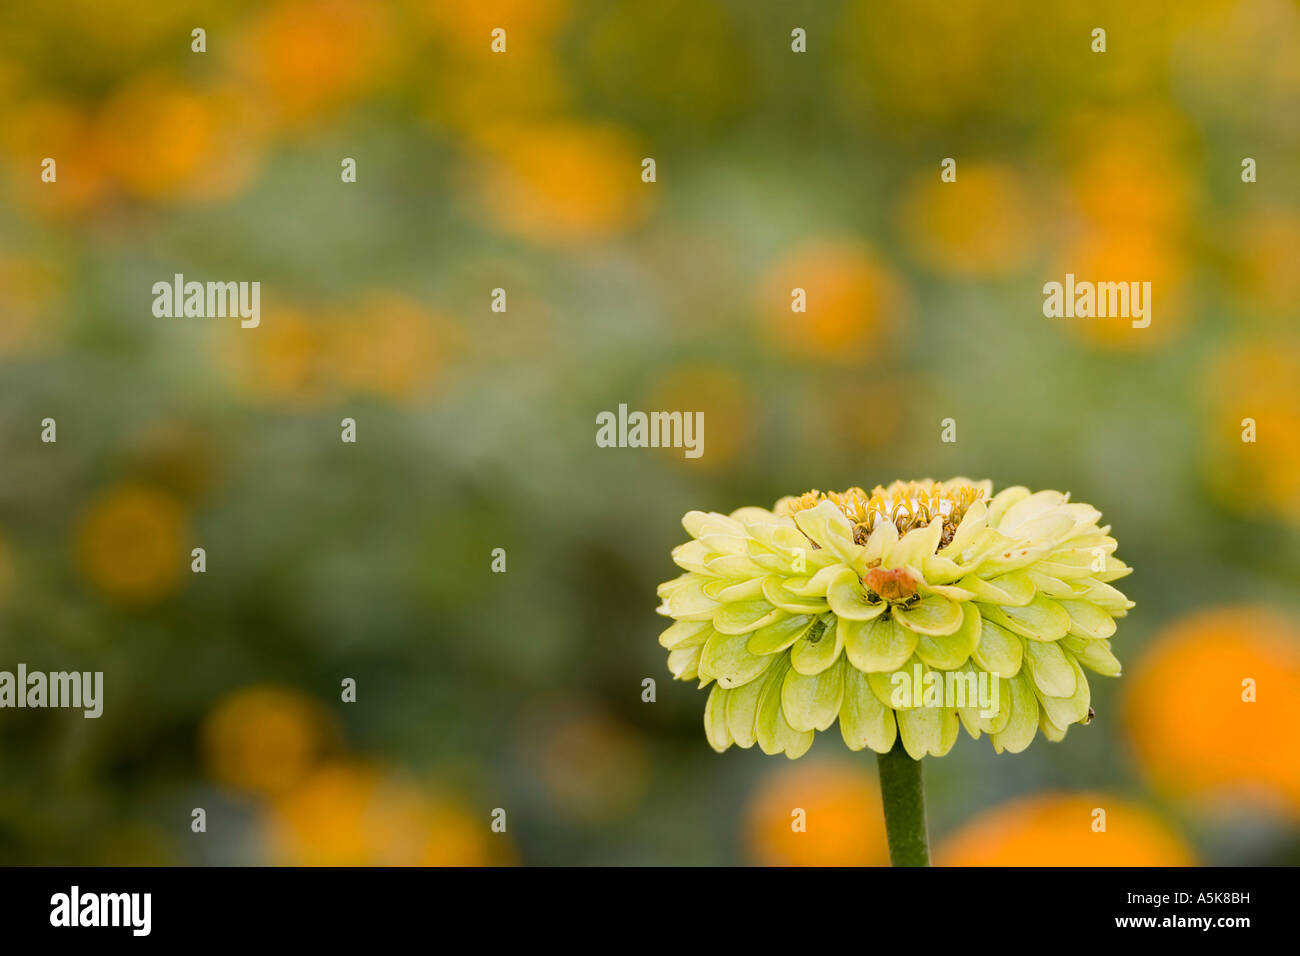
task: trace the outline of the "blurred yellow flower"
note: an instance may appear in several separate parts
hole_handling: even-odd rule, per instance
[[[94,500],[84,513],[77,544],[81,567],[90,582],[110,598],[129,604],[148,604],[158,602],[176,589],[181,573],[188,568],[189,550],[187,514],[181,503],[163,489],[145,484],[123,483],[109,489]]]
[[[641,182],[641,159],[631,138],[618,128],[566,121],[495,126],[478,134],[479,151],[467,171],[491,224],[508,234],[543,245],[589,242],[610,237],[631,227],[644,217],[654,185]]]
[[[1024,172],[999,165],[961,162],[954,182],[942,182],[938,166],[917,175],[899,205],[903,235],[915,257],[933,271],[962,275],[998,275],[1013,272],[1026,264],[1040,243],[1033,206],[1024,183]]]
[[[1188,866],[1196,863],[1187,843],[1153,812],[1108,793],[1049,793],[1019,798],[980,813],[939,845],[934,860],[940,866]],[[1097,808],[1104,811],[1104,831],[1094,829]]]
[[[1124,686],[1126,720],[1143,768],[1161,791],[1207,807],[1221,801],[1252,804],[1300,817],[1300,625],[1265,608],[1244,606],[1202,610],[1176,621],[1148,648]]]
[[[374,768],[347,763],[324,766],[272,803],[267,816],[268,845],[274,864],[294,866],[482,866],[501,861],[508,853],[491,841],[504,841],[505,835],[491,833],[489,813],[473,819],[454,799],[430,794],[388,778]]]
[[[905,303],[902,284],[866,245],[850,239],[827,238],[807,241],[791,250],[769,269],[768,278],[761,286],[759,308],[770,334],[779,347],[796,355],[852,365],[883,356]],[[806,294],[806,312],[794,311],[796,288]]]
[[[504,122],[540,121],[567,108],[571,93],[552,38],[570,14],[570,0],[486,0],[471,4],[450,4],[436,0],[411,0],[412,18],[417,27],[431,34],[438,47],[433,55],[423,58],[412,82],[425,94],[425,112],[433,124],[473,132]],[[506,53],[495,53],[493,30],[505,30]]]
[[[865,866],[888,865],[889,857],[878,785],[874,776],[843,764],[813,761],[785,767],[767,774],[761,782],[746,813],[745,842],[752,857],[762,865],[791,866]]]
[[[433,392],[463,341],[458,328],[450,319],[413,301],[389,293],[373,292],[341,305],[313,308],[281,307],[252,334],[235,334],[225,340],[223,359],[228,378],[235,387],[253,400],[299,408],[314,408],[350,393],[367,393],[395,402],[415,402]]]
[[[371,293],[356,303],[330,315],[332,363],[336,380],[345,389],[370,393],[394,401],[412,401],[427,395],[435,386],[445,365],[458,340],[455,326],[448,320],[407,299],[387,293]]]
[[[221,356],[228,378],[241,393],[255,401],[301,408],[318,406],[333,397],[338,389],[334,372],[331,327],[328,317],[318,310],[309,315],[303,310],[290,306],[277,306],[273,318],[269,317],[252,333],[239,330],[224,339]]]
[[[1242,217],[1231,230],[1228,248],[1233,259],[1234,283],[1247,308],[1260,311],[1271,317],[1292,318],[1300,298],[1300,268],[1296,268],[1295,253],[1300,247],[1300,215],[1272,207],[1253,210]]]
[[[313,767],[324,752],[330,735],[327,714],[317,701],[292,689],[270,686],[252,686],[225,697],[206,718],[200,730],[200,740],[204,763],[210,776],[219,783],[232,789],[256,794],[275,795],[298,783]]]
[[[449,4],[442,0],[410,0],[416,15],[435,29],[462,53],[490,55],[491,32],[497,28],[505,29],[507,36],[507,52],[512,55],[521,51],[521,47],[550,39],[569,17],[572,0],[480,0],[466,4]]]
[[[1208,424],[1204,459],[1210,485],[1220,501],[1236,513],[1267,519],[1279,518],[1300,526],[1300,383],[1295,372],[1300,366],[1300,345],[1291,340],[1255,340],[1215,356],[1206,375],[1204,402]],[[1243,441],[1243,433],[1253,427],[1255,441]]]

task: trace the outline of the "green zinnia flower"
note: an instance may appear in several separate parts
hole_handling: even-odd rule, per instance
[[[888,753],[898,737],[911,759],[948,753],[962,725],[973,738],[988,733],[996,751],[1023,751],[1038,732],[1059,741],[1072,723],[1088,723],[1092,715],[1085,669],[1116,677],[1121,669],[1108,641],[1132,602],[1110,584],[1132,570],[1112,555],[1118,543],[1098,523],[1100,512],[1059,492],[1012,487],[991,496],[991,484],[958,478],[945,482],[924,481],[783,499],[771,510],[748,506],[729,515],[691,511],[682,521],[692,540],[673,550],[673,561],[687,572],[659,587],[660,612],[676,621],[660,636],[674,677],[713,685],[703,716],[708,740],[720,752],[734,743],[796,758],[808,751],[815,733],[837,722],[847,747]]]

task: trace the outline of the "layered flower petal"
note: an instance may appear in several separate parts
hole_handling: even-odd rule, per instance
[[[674,621],[659,637],[674,677],[711,685],[704,716],[707,741],[718,751],[735,744],[796,758],[837,721],[846,747],[886,752],[899,740],[913,758],[946,754],[963,726],[971,737],[989,736],[996,752],[1024,750],[1039,732],[1052,741],[1093,717],[1085,669],[1115,677],[1122,669],[1110,646],[1117,624],[1134,604],[1112,584],[1132,571],[1114,555],[1117,545],[1096,509],[1058,492],[1012,487],[993,495],[990,484],[958,478],[945,482],[924,481],[783,499],[771,510],[749,506],[726,515],[693,510],[682,521],[691,539],[673,550],[672,560],[684,573],[659,586],[660,612]]]

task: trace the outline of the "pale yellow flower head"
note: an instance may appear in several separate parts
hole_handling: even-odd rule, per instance
[[[713,686],[704,714],[708,740],[719,752],[734,743],[796,758],[808,750],[815,733],[837,722],[848,747],[888,752],[899,735],[912,758],[948,753],[961,725],[974,737],[988,733],[996,750],[1021,751],[1038,732],[1059,741],[1070,725],[1091,720],[1089,686],[1083,668],[1114,677],[1121,671],[1108,640],[1133,603],[1109,583],[1131,572],[1114,554],[1117,544],[1095,508],[1061,493],[1013,487],[994,495],[990,483],[957,478],[945,482],[921,481],[784,498],[771,510],[748,506],[728,515],[690,511],[682,521],[692,540],[674,549],[673,559],[686,573],[660,586],[661,612],[675,621],[661,636],[674,677]]]

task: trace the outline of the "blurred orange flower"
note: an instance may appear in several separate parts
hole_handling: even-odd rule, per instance
[[[655,185],[641,182],[641,159],[630,136],[615,127],[586,125],[575,122],[555,122],[496,126],[477,135],[480,150],[468,173],[491,224],[508,234],[544,245],[587,242],[609,237],[635,225],[644,217]]]
[[[1279,518],[1300,526],[1300,382],[1295,374],[1300,365],[1300,346],[1291,341],[1255,340],[1215,357],[1206,376],[1205,403],[1209,427],[1204,459],[1210,484],[1220,501],[1235,512],[1266,519]],[[1253,421],[1254,442],[1242,440],[1248,419]]]
[[[1068,116],[1056,132],[1057,150],[1066,164],[1066,202],[1075,226],[1057,253],[1053,276],[1058,282],[1065,273],[1073,273],[1077,280],[1096,282],[1151,282],[1150,325],[1134,329],[1131,316],[1065,319],[1067,329],[1097,346],[1141,351],[1165,344],[1182,329],[1187,310],[1185,278],[1189,266],[1185,242],[1197,198],[1188,158],[1195,148],[1186,121],[1166,107],[1132,108],[1124,112],[1083,110]]]
[[[95,122],[87,109],[73,103],[52,99],[17,104],[10,113],[6,129],[1,133],[11,162],[10,187],[15,198],[32,210],[57,214],[81,213],[106,197],[111,181],[97,139]],[[42,163],[47,158],[54,159],[56,180],[51,183],[42,180]]]
[[[783,866],[861,866],[888,865],[889,859],[879,788],[874,775],[838,763],[813,761],[785,767],[764,776],[746,813],[745,841],[751,856],[760,864]]]
[[[267,817],[268,843],[274,864],[300,866],[482,866],[503,860],[509,853],[491,841],[504,841],[505,835],[491,833],[488,813],[473,819],[457,801],[445,796],[428,794],[408,784],[392,780],[374,768],[344,762],[319,769],[272,804]]]
[[[1150,298],[1144,305],[1149,323],[1143,327],[1134,327],[1135,316],[1077,317],[1049,320],[1062,324],[1071,333],[1098,347],[1122,350],[1147,350],[1163,345],[1180,332],[1185,320],[1185,291],[1183,282],[1186,266],[1182,253],[1160,234],[1120,229],[1088,229],[1068,240],[1059,251],[1052,274],[1053,281],[1062,282],[1066,273],[1074,273],[1076,282],[1150,282]]]
[[[249,793],[271,795],[281,793],[301,780],[313,767],[324,751],[329,733],[327,714],[318,702],[292,689],[269,686],[255,686],[242,689],[224,698],[205,719],[199,733],[204,762],[211,777],[224,786]]]
[[[1067,158],[1067,180],[1074,211],[1094,226],[1113,231],[1173,234],[1185,227],[1194,205],[1194,180],[1188,164],[1191,135],[1184,119],[1164,106],[1118,112],[1085,110],[1069,116],[1057,132],[1061,151]]]
[[[289,0],[273,5],[253,23],[246,40],[237,44],[257,99],[266,101],[284,123],[297,125],[340,108],[374,89],[397,57],[394,32],[386,5],[348,0]]]
[[[1019,798],[981,813],[941,843],[935,852],[935,864],[950,866],[1189,866],[1195,862],[1186,842],[1150,810],[1108,794],[1050,793]],[[1097,809],[1104,811],[1104,830],[1094,830]]]
[[[413,402],[427,396],[437,385],[444,369],[461,344],[459,329],[449,318],[394,294],[372,292],[348,303],[306,310],[292,306],[276,309],[255,332],[236,333],[226,340],[223,358],[228,376],[236,388],[255,400],[300,408],[314,408],[349,393],[368,393],[395,402]]]
[[[729,367],[703,361],[693,361],[672,366],[652,382],[642,407],[655,410],[678,411],[688,414],[702,412],[704,417],[703,452],[698,458],[685,458],[681,448],[662,448],[662,453],[687,466],[718,467],[732,461],[747,448],[754,430],[756,409],[752,390],[741,376]]]
[[[760,312],[767,323],[769,333],[782,348],[802,357],[809,357],[851,365],[884,353],[905,302],[901,283],[867,246],[852,239],[812,239],[798,246],[771,267],[767,281],[761,284]],[[806,295],[806,312],[793,311],[795,289],[802,289]]]
[[[917,259],[935,271],[963,275],[997,275],[1013,272],[1025,264],[1039,245],[1037,222],[1021,171],[992,164],[960,163],[953,182],[942,182],[938,166],[917,176],[899,206],[904,236]]]
[[[449,320],[409,300],[388,293],[373,293],[332,315],[332,363],[338,383],[346,389],[367,392],[395,401],[411,401],[427,395],[436,384],[450,352],[458,340],[455,327]]]
[[[107,170],[129,195],[158,200],[204,200],[236,196],[251,180],[261,159],[250,125],[245,119],[246,107],[230,93],[199,92],[170,74],[147,74],[132,79],[109,98],[98,115],[95,140]]]
[[[1176,621],[1149,647],[1124,685],[1126,721],[1143,768],[1161,791],[1207,806],[1219,801],[1244,802],[1300,816],[1300,629],[1295,622],[1261,607],[1230,607],[1200,611]]]
[[[144,484],[124,483],[111,488],[93,501],[83,517],[77,545],[82,569],[92,584],[111,598],[130,604],[156,603],[174,591],[189,559],[187,515],[181,503],[164,490]]]

